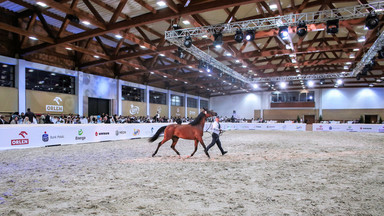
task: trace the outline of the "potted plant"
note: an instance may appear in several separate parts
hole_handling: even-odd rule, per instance
[[[322,115],[320,115],[318,119],[318,120],[320,124],[323,120]]]
[[[379,121],[378,122],[379,124],[383,124],[383,121],[380,115],[379,117]]]
[[[299,116],[298,114],[297,119],[297,123],[300,123],[301,121],[300,117]]]

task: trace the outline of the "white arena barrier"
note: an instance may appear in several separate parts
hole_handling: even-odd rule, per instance
[[[354,132],[363,132],[380,133],[384,133],[384,124],[313,124],[313,131],[335,131]]]
[[[0,135],[1,139],[0,144],[0,150],[37,147],[52,146],[56,145],[69,144],[86,143],[106,141],[121,140],[140,138],[147,138],[153,136],[159,128],[169,124],[167,123],[152,123],[150,124],[145,123],[141,124],[72,124],[66,125],[62,124],[56,125],[52,124],[36,125],[0,125]],[[302,124],[264,123],[220,123],[223,130],[276,130],[299,131],[305,131],[306,125]],[[205,130],[211,131],[212,127],[212,123],[206,123]]]

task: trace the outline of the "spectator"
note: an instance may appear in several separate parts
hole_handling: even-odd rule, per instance
[[[39,120],[38,123],[39,124],[44,124],[45,122],[45,116],[43,115],[41,115]]]
[[[19,122],[19,120],[18,116],[14,116],[11,122],[9,123],[12,124],[19,124],[18,120]]]
[[[31,123],[33,123],[33,118],[36,118],[35,114],[33,112],[32,113],[30,108],[29,108],[28,108],[26,113],[25,116],[25,117],[29,117],[28,118]]]
[[[8,124],[7,120],[6,122],[3,115],[0,115],[0,124]]]
[[[30,124],[33,122],[30,121],[28,116],[25,116],[23,123],[24,124]]]

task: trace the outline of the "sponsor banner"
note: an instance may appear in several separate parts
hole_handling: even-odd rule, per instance
[[[0,143],[0,150],[22,148],[37,147],[61,144],[67,144],[88,143],[113,140],[123,140],[139,138],[147,138],[153,136],[160,127],[168,125],[163,123],[154,123],[150,124],[107,124],[51,125],[0,125],[0,136],[2,139]],[[275,130],[298,131],[305,131],[306,124],[262,123],[220,123],[222,130]],[[335,131],[358,132],[367,132],[384,133],[384,124],[313,124],[313,131]],[[205,123],[205,130],[212,131],[212,123]]]
[[[377,133],[384,132],[384,125],[378,124],[313,124],[313,131],[335,131],[354,132],[366,132]]]
[[[225,130],[277,130],[298,131],[305,131],[306,129],[306,124],[299,124],[293,123],[295,124],[289,123],[288,124],[282,123],[220,123],[222,129]],[[208,131],[212,130],[211,126],[212,127],[211,123],[206,123],[205,128],[206,131],[209,127]]]

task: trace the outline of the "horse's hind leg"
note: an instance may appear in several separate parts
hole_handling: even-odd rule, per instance
[[[210,158],[210,156],[204,143],[202,139],[202,137],[200,137],[199,141],[203,147],[204,149],[204,151],[208,158]]]
[[[177,151],[175,147],[179,138],[180,137],[174,136],[172,138],[173,143],[172,143],[171,147],[178,155],[180,158],[180,153]]]
[[[168,139],[164,137],[164,138],[161,142],[160,141],[156,150],[152,155],[153,158],[157,153],[161,145],[165,143],[165,142],[169,140],[169,137]]]
[[[191,155],[190,157],[192,157],[195,153],[196,152],[198,147],[198,142],[199,142],[196,138],[195,140],[195,147],[194,151]]]

